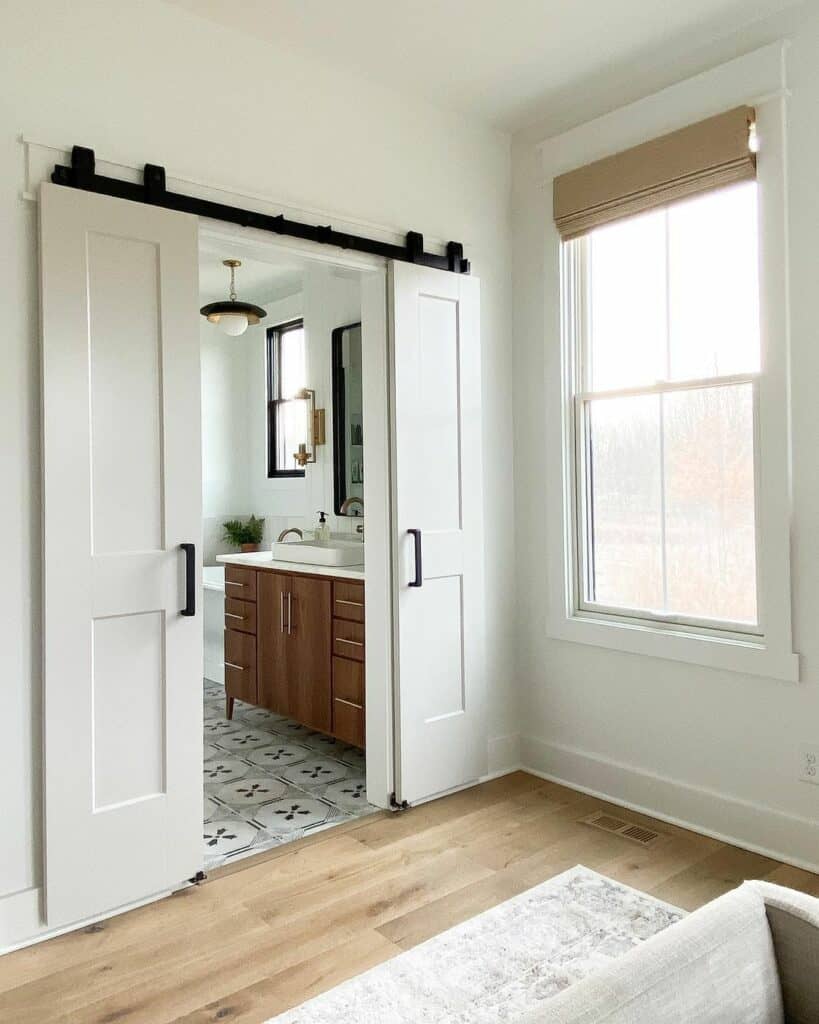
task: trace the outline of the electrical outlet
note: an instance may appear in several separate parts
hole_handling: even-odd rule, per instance
[[[805,745],[800,748],[800,781],[811,783],[819,785],[819,746],[811,746]]]

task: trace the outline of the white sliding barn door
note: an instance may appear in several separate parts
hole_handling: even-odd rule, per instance
[[[411,804],[476,780],[487,771],[487,737],[485,703],[481,377],[478,279],[396,262],[390,272],[393,346],[396,622],[395,693],[397,728],[397,797]]]
[[[45,880],[46,914],[50,927],[74,922],[177,887],[201,867],[202,801],[202,615],[180,615],[186,604],[186,557],[179,544],[201,543],[201,488],[197,222],[195,217],[44,183],[40,201],[43,347]],[[191,559],[196,590],[199,595],[197,559]]]

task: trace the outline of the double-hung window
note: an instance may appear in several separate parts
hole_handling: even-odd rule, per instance
[[[301,318],[267,328],[268,478],[304,477],[305,472],[296,465],[294,455],[304,438],[304,402],[296,398],[306,384],[306,353],[304,324]]]
[[[798,678],[798,660],[792,651],[790,614],[787,341],[784,263],[782,112],[773,102],[762,111],[738,107],[554,177],[554,220],[560,240],[560,357],[546,413],[563,446],[559,461],[550,453],[548,464],[560,472],[547,491],[550,564],[549,635],[599,646],[788,679]],[[556,162],[564,158],[557,140],[550,152]],[[581,136],[565,136],[576,149]],[[588,131],[590,150],[598,143]]]
[[[575,508],[577,519],[577,592],[579,608],[592,612],[750,633],[758,631],[756,512],[756,387],[760,364],[757,185],[753,180],[721,188],[600,227],[566,243],[565,258],[572,263],[579,315],[575,324]]]

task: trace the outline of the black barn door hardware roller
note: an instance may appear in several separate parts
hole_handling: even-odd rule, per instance
[[[129,182],[96,174],[94,150],[74,145],[70,166],[56,165],[50,179],[56,184],[200,216],[377,256],[461,274],[470,273],[470,264],[463,256],[463,244],[452,241],[447,243],[445,255],[424,252],[423,234],[409,231],[404,246],[334,230],[331,226],[312,225],[288,219],[281,215],[270,215],[166,190],[166,168],[151,164],[144,165],[143,183]]]

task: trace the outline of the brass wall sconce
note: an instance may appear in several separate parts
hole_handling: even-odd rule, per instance
[[[325,409],[315,409],[315,390],[307,388],[302,388],[295,397],[309,403],[307,415],[308,437],[308,443],[299,444],[298,450],[294,455],[294,459],[302,469],[307,463],[316,463],[316,447],[326,443],[325,424]]]

